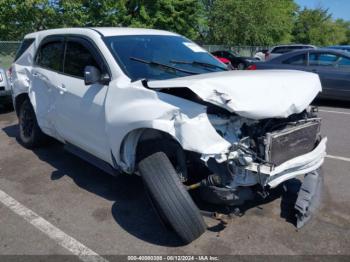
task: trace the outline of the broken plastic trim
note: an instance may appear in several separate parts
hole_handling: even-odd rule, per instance
[[[299,228],[303,227],[311,218],[313,213],[315,212],[318,207],[320,203],[320,199],[322,187],[322,177],[318,171],[314,171],[307,174],[305,177],[299,192],[298,197],[295,204],[297,222],[296,226]]]

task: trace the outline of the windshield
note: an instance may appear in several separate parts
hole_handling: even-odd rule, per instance
[[[126,36],[117,36],[105,37],[104,41],[123,70],[133,81],[142,79],[153,80],[158,80],[212,72],[222,71],[227,70],[225,65],[212,56],[196,44],[181,36],[161,35],[128,35]]]

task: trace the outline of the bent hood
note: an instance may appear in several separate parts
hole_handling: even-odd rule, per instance
[[[242,116],[251,119],[278,118],[285,118],[292,114],[301,112],[308,107],[311,102],[322,89],[318,74],[292,70],[263,70],[251,71],[232,71],[203,74],[166,80],[149,81],[148,86],[153,89],[184,88],[188,88],[198,95],[202,100],[211,103]]]

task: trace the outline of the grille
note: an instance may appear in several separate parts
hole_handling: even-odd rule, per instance
[[[267,142],[265,150],[265,160],[276,165],[279,165],[284,162],[295,157],[308,153],[314,149],[319,132],[320,128],[320,121],[313,121],[302,124],[284,129],[277,132],[267,133],[266,138],[267,138]]]

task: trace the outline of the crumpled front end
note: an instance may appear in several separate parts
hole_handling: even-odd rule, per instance
[[[223,122],[224,117],[212,116],[211,120],[213,125],[221,136],[231,142],[231,147],[224,162],[219,163],[203,153],[202,158],[212,173],[200,184],[203,198],[212,203],[233,206],[240,205],[246,201],[252,199],[257,190],[263,194],[291,179],[317,171],[323,163],[326,152],[327,137],[322,138],[320,134],[320,125],[321,121],[312,110],[306,110],[302,113],[292,115],[284,119],[251,120],[235,116],[227,116],[227,123]]]
[[[319,78],[316,74],[294,71],[274,70],[267,72],[256,72],[252,74],[245,72],[233,73],[229,72],[206,74],[161,81],[152,81],[147,83],[147,87],[156,90],[160,93],[164,93],[190,100],[206,107],[206,125],[213,128],[201,128],[205,125],[197,125],[192,117],[186,118],[186,121],[178,121],[183,119],[174,117],[179,127],[174,135],[178,140],[185,150],[197,153],[209,172],[199,181],[187,187],[190,189],[199,188],[203,199],[208,202],[228,206],[238,206],[249,200],[253,199],[257,192],[264,197],[274,188],[293,178],[314,173],[322,166],[326,152],[326,146],[327,138],[322,138],[320,134],[321,119],[317,117],[316,110],[308,106],[321,90],[321,84]],[[307,205],[300,200],[297,204],[301,218],[307,218]],[[200,145],[207,144],[207,141],[212,141],[213,146],[207,145],[205,151]],[[308,187],[312,187],[313,182],[309,182]],[[190,115],[191,108],[185,115]],[[180,106],[182,114],[184,108]],[[196,128],[201,132],[194,132]],[[208,132],[208,139],[204,138]],[[307,197],[312,199],[311,195]]]

